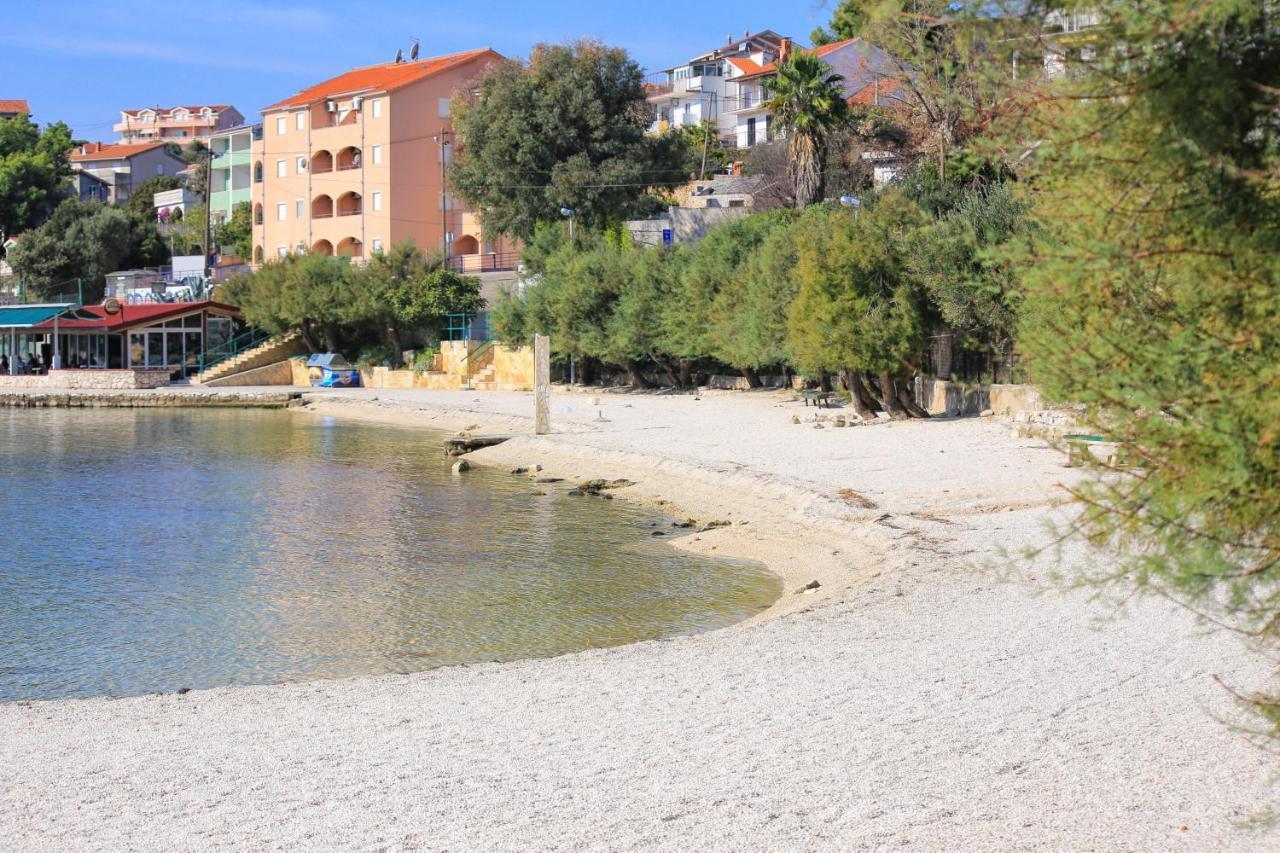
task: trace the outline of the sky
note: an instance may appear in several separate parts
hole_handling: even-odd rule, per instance
[[[13,0],[0,33],[0,99],[26,98],[37,122],[67,121],[80,139],[111,141],[119,110],[161,105],[230,103],[253,122],[261,107],[351,68],[393,60],[398,47],[407,52],[413,38],[420,38],[422,58],[489,46],[508,56],[527,56],[532,45],[589,36],[626,49],[647,70],[660,70],[722,45],[727,36],[769,29],[807,43],[810,32],[829,18],[831,0],[725,0],[688,4],[675,3],[553,0],[442,2],[405,0],[318,2],[291,0],[218,0],[206,3],[158,3],[153,0],[57,0]]]

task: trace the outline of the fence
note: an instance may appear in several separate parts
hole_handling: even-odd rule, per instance
[[[452,256],[446,260],[447,267],[456,272],[466,274],[515,270],[519,262],[520,256],[518,252],[489,252],[491,253]]]
[[[970,384],[1025,384],[1028,380],[1025,366],[1011,343],[1001,348],[977,349],[963,346],[954,332],[944,332],[931,336],[927,350],[922,355],[921,363],[923,375]]]

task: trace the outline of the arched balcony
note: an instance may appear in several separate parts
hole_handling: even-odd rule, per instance
[[[262,225],[264,220],[263,213],[263,209],[261,203],[257,203],[254,207],[253,216],[253,221],[255,225]]]
[[[361,195],[356,192],[352,191],[344,194],[338,198],[336,212],[337,216],[343,216],[360,215],[362,212],[362,205],[363,201]]]
[[[321,239],[312,246],[312,253],[317,255],[330,256],[334,256],[334,246],[328,239]]]
[[[363,256],[363,244],[358,238],[352,237],[346,237],[337,244],[336,255],[343,257],[359,258]]]
[[[476,237],[469,235],[465,235],[455,240],[452,245],[452,254],[457,255],[473,255],[479,253],[479,242]]]
[[[360,149],[354,146],[349,146],[339,151],[336,160],[336,167],[338,171],[357,169],[361,168],[362,155]]]
[[[311,211],[311,215],[313,219],[331,218],[334,214],[334,203],[332,198],[326,194],[321,194],[312,200]]]
[[[310,168],[312,173],[325,173],[332,172],[334,168],[334,160],[332,154],[326,150],[320,150],[313,155]]]

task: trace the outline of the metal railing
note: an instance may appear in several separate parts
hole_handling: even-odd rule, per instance
[[[516,252],[489,253],[466,255],[455,255],[445,261],[447,268],[459,273],[472,273],[506,271],[512,271],[516,269],[520,260],[520,254]]]
[[[262,330],[251,327],[235,337],[220,345],[204,351],[198,361],[198,374],[202,374],[213,367],[259,346],[271,338],[270,334]]]
[[[474,366],[484,356],[492,351],[496,345],[496,340],[489,338],[482,342],[480,346],[470,352],[463,360],[463,364],[467,365],[469,369],[474,368]]]

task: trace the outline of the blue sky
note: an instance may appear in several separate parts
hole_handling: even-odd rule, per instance
[[[712,3],[598,2],[543,0],[472,2],[414,2],[410,0],[303,2],[283,0],[217,0],[206,3],[159,3],[154,0],[113,0],[109,2],[13,0],[0,33],[0,98],[27,98],[39,123],[65,119],[81,138],[110,140],[119,109],[172,104],[231,103],[252,120],[260,107],[350,68],[393,59],[397,46],[408,48],[412,36],[421,39],[423,57],[488,46],[510,56],[527,56],[530,46],[541,41],[558,42],[587,34],[626,48],[647,69],[660,69],[722,44],[727,34],[770,29],[806,42],[812,29],[829,18],[829,0],[726,0]]]

